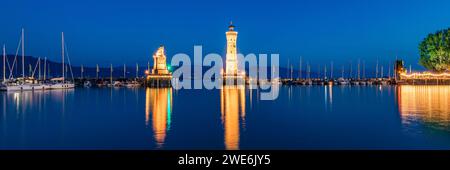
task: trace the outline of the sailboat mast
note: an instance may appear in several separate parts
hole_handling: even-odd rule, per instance
[[[378,78],[378,61],[377,59],[376,66],[376,78]]]
[[[112,79],[113,79],[112,76],[113,68],[111,63],[110,68],[110,84],[112,85],[113,84]]]
[[[311,65],[308,65],[308,79],[311,79]]]
[[[349,78],[352,79],[353,77],[353,70],[352,61],[350,61],[350,70],[349,74],[350,74]]]
[[[45,56],[44,61],[44,82],[46,80],[46,76],[47,72],[46,63],[47,59]]]
[[[6,52],[5,45],[3,45],[3,82],[7,81],[6,80]]]
[[[363,61],[363,65],[362,68],[363,66],[363,71],[362,76],[364,80],[366,78],[365,73],[365,61]]]
[[[290,80],[294,79],[293,78],[293,66],[291,64],[290,75]]]
[[[136,65],[136,78],[138,78],[139,66],[137,62]]]
[[[319,63],[318,67],[317,78],[319,79],[321,76],[321,67]]]
[[[357,79],[360,80],[360,59],[358,59],[357,73]]]
[[[300,57],[299,70],[299,79],[303,78],[302,77],[302,57]]]
[[[65,81],[65,71],[64,56],[65,56],[64,53],[64,32],[61,32],[61,40],[62,56],[62,79],[64,83]]]
[[[98,78],[99,72],[99,67],[97,63],[96,68],[96,78],[98,81],[99,76]]]
[[[334,71],[333,65],[333,61],[331,61],[330,75],[330,79],[333,79],[333,69]]]
[[[123,68],[123,76],[125,80],[126,77],[126,65],[124,63]]]
[[[21,47],[22,57],[22,76],[24,82],[25,80],[25,73],[24,75],[25,71],[25,63],[24,59],[25,61],[24,56],[24,30],[22,27],[22,32],[21,39],[22,37],[21,43],[22,49]]]
[[[39,56],[38,61],[38,79],[41,80],[41,59]]]
[[[310,79],[310,66],[308,61],[307,64],[307,79]]]
[[[290,75],[289,74],[289,58],[288,60],[286,70],[287,77],[289,80]]]

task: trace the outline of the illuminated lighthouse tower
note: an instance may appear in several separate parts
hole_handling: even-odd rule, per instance
[[[227,45],[226,62],[226,74],[232,75],[238,73],[237,60],[237,50],[236,46],[237,36],[238,32],[234,31],[234,24],[233,26],[230,22],[229,31],[226,32]]]
[[[234,30],[235,26],[234,26],[231,21],[229,28],[230,29],[226,32],[227,46],[227,51],[226,56],[225,71],[223,75],[225,79],[243,79],[245,74],[240,72],[238,68],[237,49],[236,45],[237,41],[237,35],[238,33]]]

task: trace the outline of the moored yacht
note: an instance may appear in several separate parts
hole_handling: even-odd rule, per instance
[[[61,39],[62,55],[62,77],[58,78],[53,78],[50,83],[45,84],[45,87],[48,89],[70,89],[75,87],[75,84],[72,82],[66,80],[65,77],[65,67],[66,67],[64,63],[65,59],[65,49],[64,34],[62,31],[61,35]],[[70,62],[69,65],[70,67]]]
[[[6,53],[5,46],[3,46],[3,81],[0,86],[0,90],[5,91],[26,91],[39,90],[43,90],[44,86],[37,81],[32,77],[25,77],[25,67],[24,62],[25,64],[24,37],[24,29],[22,29],[20,42],[21,46],[22,60],[22,77],[15,79],[11,76],[13,75],[11,73],[7,80],[6,75]],[[14,68],[17,60],[17,56],[16,54],[15,59],[15,60],[12,66],[12,68]]]
[[[85,81],[83,84],[83,86],[88,88],[92,86],[92,85],[91,81]]]
[[[45,86],[41,84],[22,83],[16,82],[5,82],[0,85],[0,90],[3,91],[27,91],[40,90],[44,90],[45,88]]]
[[[359,81],[355,80],[356,81],[352,81],[351,84],[354,85],[359,85]]]
[[[120,81],[114,81],[113,84],[114,87],[122,87],[123,83]]]
[[[135,88],[140,87],[140,83],[136,81],[132,81],[127,83],[126,84],[125,86],[129,88]]]
[[[313,83],[311,79],[307,79],[305,82],[306,85],[312,85]]]
[[[45,86],[45,88],[50,89],[68,89],[73,88],[75,87],[74,83],[68,82],[70,81],[65,81],[64,78],[54,78],[50,80],[50,83],[46,83]]]
[[[349,84],[348,80],[345,80],[345,79],[341,77],[342,78],[340,78],[337,80],[339,85],[348,85]]]

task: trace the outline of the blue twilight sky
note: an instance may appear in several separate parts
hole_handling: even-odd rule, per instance
[[[338,0],[260,1],[228,0],[223,1],[149,0],[143,1],[129,0],[125,1],[87,0],[68,1],[24,0],[2,0],[0,7],[0,43],[6,43],[8,53],[14,53],[20,36],[20,29],[24,26],[26,33],[26,55],[45,56],[53,60],[60,60],[60,32],[64,31],[71,59],[74,64],[94,65],[98,63],[105,66],[111,63],[118,65],[125,63],[133,66],[136,62],[145,63],[160,44],[164,44],[169,56],[182,52],[192,55],[193,45],[203,45],[204,53],[214,52],[221,54],[225,53],[225,32],[231,19],[239,32],[238,43],[238,50],[243,53],[280,53],[282,67],[287,64],[288,59],[298,67],[299,59],[301,55],[304,63],[309,62],[313,68],[333,61],[336,68],[343,64],[356,63],[358,59],[365,62],[368,68],[376,63],[377,58],[381,63],[386,64],[397,56],[406,60],[407,65],[411,64],[418,70],[418,43],[429,33],[450,27],[450,0]]]

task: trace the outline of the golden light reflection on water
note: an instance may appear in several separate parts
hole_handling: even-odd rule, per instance
[[[450,131],[450,86],[416,86],[403,85],[397,87],[398,93],[397,97],[399,109],[400,115],[401,113],[402,123],[406,126],[412,124],[410,123],[418,122],[422,123],[428,127],[441,130]]]
[[[11,113],[15,112],[19,116],[17,117],[22,117],[27,116],[23,114],[31,111],[40,113],[43,108],[42,108],[45,104],[47,99],[51,99],[52,101],[56,101],[54,105],[61,106],[61,114],[64,115],[66,110],[65,108],[66,104],[66,98],[71,95],[73,95],[73,89],[69,89],[65,90],[58,90],[36,91],[10,92],[5,92],[3,95],[5,99],[4,104],[4,111],[6,115],[6,110],[9,105],[14,107],[7,110]],[[38,110],[32,110],[36,108]]]
[[[224,143],[227,150],[239,150],[240,130],[240,117],[244,123],[245,118],[245,107],[246,101],[245,92],[245,86],[224,86],[221,90],[221,116],[224,128]]]
[[[26,143],[26,139],[28,134],[34,135],[34,133],[30,133],[29,126],[33,126],[35,124],[39,124],[46,125],[48,119],[48,115],[55,116],[60,116],[61,126],[61,131],[64,131],[64,121],[66,117],[66,108],[67,99],[72,100],[74,96],[72,88],[67,90],[26,91],[20,92],[21,91],[13,92],[0,92],[2,102],[1,110],[2,114],[1,119],[1,129],[0,139],[5,139],[10,132],[13,132],[19,136],[18,139],[17,144],[22,144]],[[12,128],[8,127],[15,124],[19,122],[19,126]],[[30,119],[34,122],[30,124]],[[51,104],[50,104],[46,101],[51,101]]]
[[[147,88],[146,91],[145,122],[148,127],[151,115],[152,120],[152,127],[155,140],[158,148],[161,148],[164,144],[167,132],[170,129],[172,105],[172,88]]]
[[[333,97],[333,86],[331,83],[330,85],[324,86],[324,94],[325,108],[326,110],[330,109],[328,110],[332,111]]]

